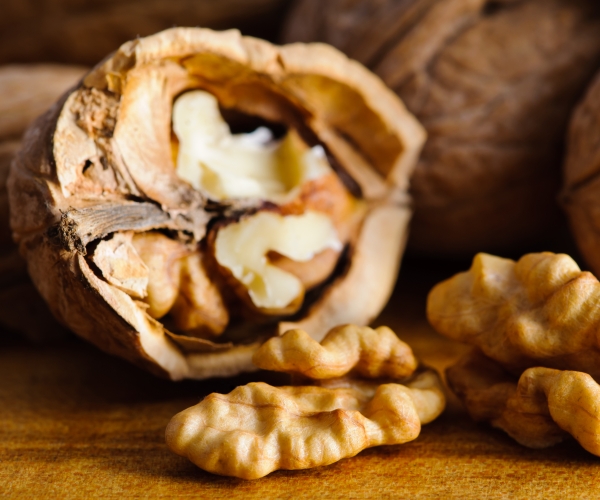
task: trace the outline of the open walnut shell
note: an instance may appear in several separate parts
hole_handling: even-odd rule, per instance
[[[562,203],[569,217],[570,225],[579,249],[595,274],[600,276],[600,206],[598,199],[600,187],[600,73],[593,82],[586,95],[573,114],[570,125],[568,140],[568,149],[564,172],[564,189],[562,197]]]
[[[80,86],[69,93],[28,131],[25,146],[14,164],[9,182],[13,230],[34,281],[55,314],[76,333],[105,350],[171,379],[224,376],[252,369],[251,356],[262,339],[297,325],[319,340],[332,326],[347,322],[365,324],[374,319],[387,300],[395,280],[410,214],[406,189],[424,137],[422,129],[394,95],[373,75],[335,50],[322,45],[293,45],[280,47],[230,31],[219,33],[204,29],[178,28],[127,43],[86,76]],[[258,196],[218,197],[204,185],[195,188],[178,173],[185,154],[197,154],[180,139],[191,121],[179,121],[176,103],[189,96],[197,104],[219,102],[211,112],[232,117],[229,127],[250,122],[288,134],[276,145],[281,154],[302,151],[330,173],[306,182],[283,202]],[[271,241],[278,234],[302,234],[300,239],[272,242],[277,255],[261,254],[251,263],[296,286],[291,302],[263,301],[266,288],[254,287],[258,271],[246,272],[236,259],[250,259],[244,238],[259,219]],[[323,268],[319,278],[306,279],[304,271],[317,263]],[[250,133],[240,139],[228,135],[227,144],[248,144]],[[256,130],[251,148],[267,133]],[[312,253],[303,248],[320,235]],[[231,133],[226,123],[218,128],[225,136]],[[223,180],[213,170],[211,179]],[[337,252],[333,262],[326,253]],[[220,190],[232,187],[221,182]]]
[[[288,42],[328,42],[373,70],[393,89],[426,127],[429,138],[410,186],[416,203],[409,247],[421,253],[463,257],[478,252],[525,252],[548,244],[562,220],[556,199],[559,189],[563,139],[571,111],[600,64],[600,4],[594,0],[360,0],[299,0],[290,13],[284,40]]]
[[[477,421],[490,422],[492,426],[502,429],[519,443],[532,448],[544,448],[559,443],[571,435],[590,453],[600,456],[600,411],[598,405],[600,387],[589,374],[577,371],[564,371],[542,367],[537,367],[526,369],[518,379],[475,349],[446,371],[448,384],[465,405],[472,418]]]

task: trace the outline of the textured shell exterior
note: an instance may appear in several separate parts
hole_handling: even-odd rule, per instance
[[[562,198],[563,206],[569,218],[571,228],[576,240],[579,249],[595,274],[600,275],[600,216],[598,198],[600,187],[600,74],[599,74],[574,112],[571,120],[568,138],[568,149],[564,169],[564,184]]]
[[[367,66],[401,97],[426,128],[429,136],[411,183],[415,209],[409,247],[422,254],[470,257],[476,252],[521,253],[564,244],[567,234],[556,198],[560,188],[564,138],[571,112],[600,65],[600,7],[594,0],[400,0],[332,1],[299,0],[289,16],[285,41],[328,42]]]

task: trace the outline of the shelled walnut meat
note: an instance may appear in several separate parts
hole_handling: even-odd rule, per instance
[[[237,31],[215,32],[205,29],[177,28],[125,44],[93,70],[47,114],[32,126],[11,172],[9,183],[13,230],[34,281],[55,314],[75,332],[105,350],[172,379],[224,376],[252,369],[251,354],[268,337],[297,326],[319,340],[332,326],[349,322],[366,325],[386,303],[397,273],[410,210],[405,189],[425,135],[420,126],[381,81],[334,49],[321,45],[274,46],[261,40],[242,37]]]
[[[569,256],[546,252],[526,255],[517,262],[481,253],[475,258],[471,269],[437,285],[429,295],[427,308],[428,320],[440,334],[477,346],[474,350],[447,371],[448,384],[463,402],[474,420],[488,422],[506,432],[518,442],[531,448],[543,448],[560,442],[571,434],[587,451],[600,456],[599,368],[600,346],[598,338],[600,283],[590,272],[582,272]]]
[[[591,273],[582,271],[568,255],[545,252],[525,255],[518,261],[482,254],[476,255],[471,269],[437,285],[430,292],[427,303],[428,320],[435,330],[449,338],[477,346],[487,355],[517,375],[529,367],[542,366],[566,370],[584,371],[600,381],[600,339],[597,334],[600,323],[600,313],[597,304],[600,299],[600,283]]]
[[[600,64],[600,3],[594,0],[327,0],[298,0],[290,13],[285,35],[285,41],[322,41],[333,45],[373,70],[396,92],[424,125],[429,137],[410,185],[415,202],[409,247],[418,253],[448,256],[470,256],[476,252],[525,252],[553,243],[562,219],[556,199],[560,189],[560,175],[564,138],[570,113]]]
[[[302,469],[330,464],[346,457],[351,457],[368,447],[409,442],[419,436],[421,425],[433,421],[444,410],[445,398],[436,371],[419,367],[411,349],[387,327],[372,328],[344,325],[332,329],[319,344],[302,330],[291,330],[266,342],[254,355],[253,361],[260,368],[293,374],[300,385],[276,387],[263,383],[253,383],[237,388],[227,395],[211,394],[198,404],[174,416],[166,430],[167,445],[175,452],[187,457],[198,466],[210,472],[247,479],[260,478],[277,469]]]
[[[568,138],[568,147],[564,173],[564,186],[562,196],[563,205],[569,218],[571,228],[576,240],[579,249],[587,262],[596,275],[600,275],[600,205],[598,201],[598,195],[600,188],[600,72],[582,101],[575,110],[571,120]]]
[[[507,372],[499,365],[475,349],[446,371],[448,384],[465,405],[473,420],[488,422],[493,426],[503,430],[522,445],[533,448],[544,448],[557,444],[572,435],[588,452],[600,456],[600,409],[597,402],[600,397],[600,386],[589,374],[577,371],[565,371],[536,366],[525,370],[519,378]]]

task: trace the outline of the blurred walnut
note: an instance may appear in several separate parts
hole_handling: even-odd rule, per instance
[[[440,333],[453,339],[475,345],[487,356],[497,361],[514,373],[519,374],[526,368],[540,366],[585,372],[600,379],[600,345],[597,332],[600,321],[600,311],[597,306],[600,295],[600,283],[591,273],[582,271],[568,255],[547,253],[525,255],[517,262],[485,254],[477,254],[470,271],[459,274],[433,288],[428,297],[427,312],[429,322]]]
[[[571,120],[568,141],[568,150],[565,165],[564,178],[563,205],[569,217],[571,227],[579,248],[585,259],[596,275],[600,274],[600,205],[598,201],[600,186],[599,174],[600,170],[600,73],[588,91],[587,94],[575,111]]]
[[[376,72],[404,101],[426,127],[429,138],[411,183],[415,206],[409,246],[417,252],[448,256],[471,255],[477,251],[516,252],[536,250],[554,238],[562,221],[555,199],[559,190],[563,138],[571,110],[600,63],[600,4],[593,0],[379,0],[352,1],[348,0],[299,0],[290,14],[285,35],[285,41],[321,41],[330,43]]]
[[[2,0],[2,15],[0,19],[0,63],[15,62],[34,62],[49,61],[93,65],[128,40],[176,26],[198,26],[215,29],[240,28],[245,34],[271,39],[275,36],[289,0],[92,0],[84,2],[75,2],[68,0],[38,0],[34,2],[19,0]]]
[[[410,348],[385,327],[374,330],[348,325],[331,330],[320,345],[300,330],[289,331],[279,338],[272,338],[255,353],[254,361],[260,367],[291,372],[299,371],[305,376],[318,378],[322,387],[306,385],[275,388],[263,383],[253,383],[236,389],[227,395],[211,394],[197,405],[178,414],[169,423],[166,433],[167,444],[175,452],[187,457],[198,466],[210,472],[248,479],[260,478],[277,469],[301,469],[330,464],[346,457],[352,457],[365,448],[385,444],[400,444],[415,439],[420,433],[421,424],[430,422],[442,412],[445,402],[440,382],[434,371],[426,370],[414,373],[416,366]],[[405,374],[400,380],[392,380],[389,376],[398,373]],[[354,377],[329,378],[354,372]],[[350,362],[342,358],[348,347]],[[403,367],[400,371],[391,367]]]
[[[507,373],[499,366],[475,350],[446,371],[449,385],[463,402],[474,420],[490,422],[492,426],[502,429],[519,443],[532,448],[544,448],[562,441],[570,434],[588,451],[600,456],[600,409],[597,404],[600,397],[600,387],[589,374],[576,371],[563,371],[541,367],[530,368],[524,371],[519,379]]]
[[[102,62],[27,131],[24,147],[13,163],[9,184],[12,227],[33,279],[56,316],[83,338],[152,372],[175,379],[226,376],[253,369],[251,355],[265,339],[289,328],[302,328],[317,340],[338,323],[368,324],[386,303],[395,281],[411,211],[406,190],[425,135],[420,125],[378,78],[331,47],[320,45],[274,46],[265,41],[241,36],[238,31],[215,32],[198,28],[176,28],[127,43]]]

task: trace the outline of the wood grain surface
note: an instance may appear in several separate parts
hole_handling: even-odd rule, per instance
[[[176,383],[157,379],[120,360],[113,358],[74,338],[53,346],[34,347],[8,333],[0,334],[0,497],[69,498],[109,497],[284,498],[600,498],[600,459],[585,452],[574,440],[542,451],[523,448],[499,431],[472,423],[453,397],[445,414],[436,421],[424,427],[418,439],[408,444],[370,449],[332,465],[305,471],[280,471],[251,482],[212,475],[198,469],[185,459],[169,452],[164,443],[164,430],[171,416],[213,391],[228,392],[236,385],[256,378],[276,383],[275,375],[261,373],[234,379]],[[449,276],[457,266],[437,266],[406,261],[400,282],[390,304],[376,323],[390,325],[427,363],[443,370],[466,349],[437,335],[427,326],[424,316],[426,290],[437,280]]]

